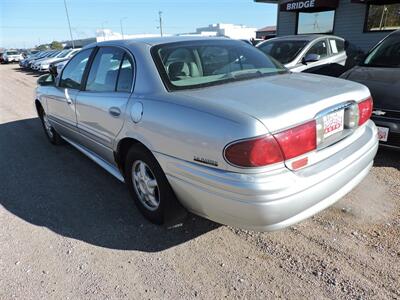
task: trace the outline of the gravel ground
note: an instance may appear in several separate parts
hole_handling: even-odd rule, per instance
[[[198,217],[190,215],[182,227],[171,229],[154,226],[145,221],[129,198],[126,187],[70,146],[53,147],[47,141],[35,113],[33,102],[34,88],[37,75],[19,70],[17,65],[0,65],[0,299],[162,299],[193,298],[206,299],[237,298],[258,299],[262,298],[319,299],[400,299],[400,152],[380,150],[371,173],[356,189],[332,207],[310,219],[286,230],[270,233],[251,232],[220,225]]]

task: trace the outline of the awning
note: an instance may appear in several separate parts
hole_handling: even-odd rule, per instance
[[[372,4],[377,5],[393,4],[400,3],[400,0],[351,0],[352,3]]]
[[[340,0],[290,0],[280,4],[280,11],[285,11],[292,12],[290,11],[312,12],[316,12],[336,9],[338,7],[339,1]]]

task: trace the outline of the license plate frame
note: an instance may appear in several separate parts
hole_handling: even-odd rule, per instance
[[[342,109],[330,113],[322,117],[323,133],[323,138],[325,139],[339,133],[343,132],[344,128],[344,115],[345,111],[346,110]]]
[[[379,141],[385,142],[389,141],[388,140],[389,133],[390,131],[388,127],[385,127],[377,126],[378,133],[378,137]]]

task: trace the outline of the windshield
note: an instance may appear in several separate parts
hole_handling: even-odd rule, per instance
[[[372,51],[367,57],[362,65],[374,67],[400,67],[400,35],[396,35],[392,35],[387,38],[380,44],[375,48]]]
[[[7,51],[6,54],[9,55],[17,55],[20,54],[16,51]]]
[[[256,47],[262,51],[262,52],[273,57],[281,63],[286,64],[294,60],[297,56],[304,48],[307,44],[307,41],[294,41],[286,40],[282,41],[276,40],[277,41],[272,40],[261,44]]]
[[[229,82],[256,78],[288,72],[280,63],[269,57],[264,55],[252,46],[238,41],[222,40],[206,40],[200,41],[180,42],[160,45],[152,48],[151,51],[161,76],[164,82],[170,90],[177,90],[195,88],[220,84]]]
[[[51,58],[49,57],[54,57],[58,55],[60,52],[61,51],[56,51],[52,53],[47,57]]]
[[[68,55],[71,51],[72,50],[64,50],[60,52],[57,56],[57,58],[63,58]]]

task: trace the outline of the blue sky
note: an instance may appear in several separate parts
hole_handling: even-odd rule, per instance
[[[163,13],[164,32],[169,33],[192,32],[198,27],[202,27],[214,23],[229,23],[240,24],[259,28],[269,25],[276,25],[276,5],[256,3],[252,0],[175,0],[171,1],[163,0],[67,0],[74,39],[79,38],[94,37],[96,29],[101,29],[104,22],[104,28],[120,32],[120,19],[127,17],[123,21],[125,34],[146,33],[158,33],[157,24],[158,12],[160,9]],[[63,0],[0,0],[0,47],[31,47],[40,43],[46,43],[55,40],[66,40],[70,38]]]

